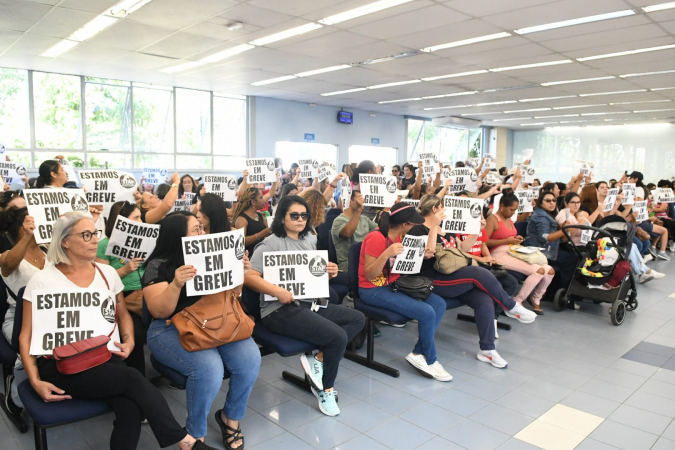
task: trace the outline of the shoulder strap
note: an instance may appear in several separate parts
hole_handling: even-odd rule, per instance
[[[102,277],[108,289],[110,290],[110,287],[107,279],[97,264],[92,262],[92,263],[94,266],[98,271]]]

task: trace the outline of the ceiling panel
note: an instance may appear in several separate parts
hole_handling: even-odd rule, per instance
[[[5,30],[0,30],[0,54],[4,51],[11,45],[20,37],[23,36],[21,32]]]
[[[493,68],[503,66],[511,66],[512,61],[528,59],[538,61],[547,55],[553,55],[552,51],[538,44],[526,44],[528,45],[516,46],[477,53],[469,53],[462,55],[455,56],[453,59],[461,63],[475,65],[484,68]],[[548,60],[556,60],[561,59],[556,55]]]
[[[173,59],[139,53],[133,53],[110,62],[109,63],[110,65],[134,68],[141,70],[149,70],[155,68],[162,68],[176,64],[176,61]]]
[[[300,16],[322,8],[339,4],[344,3],[344,0],[250,0],[248,3],[252,5],[260,7],[295,16]]]
[[[637,71],[642,72],[642,65],[648,65],[658,63],[658,62],[672,60],[675,56],[675,50],[664,50],[660,51],[610,58],[584,62],[587,66],[610,70],[612,67],[632,65]]]
[[[404,34],[402,33],[398,36],[389,39],[386,41],[418,49],[475,37],[502,32],[503,30],[491,24],[478,20],[469,20],[449,26],[442,26],[410,34]]]
[[[337,50],[369,44],[376,40],[347,31],[341,30],[319,37],[314,37],[294,44],[286,45],[282,45],[277,48],[289,52],[318,57],[325,54],[326,49]]]
[[[533,43],[532,41],[516,35],[511,36],[512,37],[498,39],[475,44],[449,48],[448,49],[438,50],[432,53],[443,57],[452,58],[457,56],[496,50],[504,48],[505,49],[512,47],[520,46]]]
[[[568,51],[564,52],[565,56],[572,58],[590,57],[593,56],[638,49],[655,47],[665,45],[669,45],[675,43],[675,38],[668,36],[663,37],[641,40],[634,40],[628,43],[620,43],[605,45],[599,45],[589,49]]]
[[[356,67],[348,70],[331,72],[315,75],[314,78],[328,81],[344,83],[353,87],[363,87],[372,85],[403,81],[409,80],[410,78],[389,74],[379,71]]]
[[[502,0],[484,0],[480,2],[473,0],[451,0],[443,3],[446,5],[457,10],[476,17],[480,17],[489,15],[493,15],[497,13],[507,13],[512,11],[543,4],[555,2],[559,0],[510,0],[506,2]]]
[[[56,1],[53,3],[59,3],[60,7],[74,10],[90,12],[95,14],[99,14],[110,11],[111,7],[118,3],[121,0],[64,0],[60,2]]]
[[[228,9],[218,16],[208,19],[208,22],[220,25],[226,25],[237,22],[262,28],[270,27],[291,20],[293,16],[277,12],[263,8],[256,7],[249,4],[242,3]]]
[[[52,59],[38,56],[19,54],[6,53],[0,57],[0,67],[18,68],[25,69],[34,69],[36,70],[50,62]]]
[[[130,20],[171,29],[178,30],[205,20],[217,15],[238,4],[230,0],[192,0],[188,1],[180,0],[154,0],[133,13],[129,16]]]
[[[635,15],[609,20],[594,22],[572,26],[552,29],[529,34],[523,36],[539,41],[545,41],[585,35],[620,29],[629,28],[653,23],[646,14],[637,14]]]
[[[377,41],[370,44],[367,44],[353,48],[334,51],[331,49],[326,49],[325,57],[338,61],[342,63],[352,63],[399,54],[410,50],[410,48],[382,41]]]
[[[222,40],[228,40],[236,38],[240,38],[249,34],[260,30],[262,28],[246,23],[242,29],[234,30],[229,30],[227,26],[209,22],[203,22],[185,29],[184,31],[190,33],[206,36]]]
[[[154,44],[144,48],[143,52],[146,53],[176,58],[184,58],[197,53],[205,51],[223,42],[222,41],[204,36],[198,36],[193,34],[178,32]]]
[[[580,35],[572,37],[541,42],[541,45],[558,52],[567,52],[628,43],[638,40],[666,37],[667,33],[657,25],[652,24],[635,27],[618,29],[585,35]]]
[[[83,43],[66,52],[61,59],[77,60],[89,63],[104,63],[130,54],[131,52],[127,50],[108,47],[87,43]]]
[[[37,32],[41,34],[63,38],[67,37],[97,16],[91,13],[76,11],[57,7],[53,9],[40,20],[36,24],[32,31]]]
[[[355,18],[333,25],[338,28],[351,28],[378,21],[423,8],[437,4],[435,0],[415,0],[410,2],[363,16]],[[374,0],[348,0],[341,3],[314,11],[303,16],[306,19],[315,21],[356,8],[372,3]]]
[[[31,27],[46,14],[50,11],[51,7],[46,5],[30,2],[11,0],[0,0],[0,29],[20,31],[26,31]]]
[[[165,38],[175,32],[170,30],[127,20],[121,20],[114,25],[98,34],[88,41],[96,44],[125,49],[135,51]]]
[[[584,79],[612,76],[604,71],[596,69],[582,67],[578,67],[582,70],[571,71],[559,73],[534,74],[527,70],[519,71],[521,73],[515,73],[511,74],[524,81],[540,83]]]
[[[30,55],[39,55],[41,54],[61,40],[60,38],[29,33],[24,33],[21,37],[8,51],[10,53],[14,53]]]

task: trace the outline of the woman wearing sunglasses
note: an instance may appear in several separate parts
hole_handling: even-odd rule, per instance
[[[262,321],[266,328],[275,333],[299,339],[319,346],[320,352],[312,356],[301,355],[301,363],[311,382],[313,391],[318,400],[319,410],[329,416],[337,416],[340,412],[336,400],[337,392],[333,389],[340,362],[348,344],[365,326],[365,317],[361,312],[335,304],[337,299],[333,298],[326,308],[320,308],[315,313],[310,309],[312,301],[295,301],[292,292],[263,280],[263,253],[286,251],[309,251],[316,250],[317,236],[309,234],[311,218],[308,205],[305,200],[298,196],[286,196],[279,201],[272,226],[272,234],[257,247],[251,261],[252,268],[245,277],[245,286],[261,294],[260,300]],[[328,261],[326,269],[331,279],[338,274],[337,264]],[[264,301],[264,294],[276,297],[279,301]],[[331,291],[331,297],[338,297],[335,293]]]

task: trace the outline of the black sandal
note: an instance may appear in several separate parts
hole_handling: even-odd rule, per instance
[[[244,437],[240,427],[235,429],[227,425],[223,422],[221,417],[222,413],[222,410],[218,410],[215,414],[216,421],[220,428],[222,435],[223,439],[223,443],[226,449],[227,450],[244,450]],[[241,446],[234,448],[231,445],[241,440]]]

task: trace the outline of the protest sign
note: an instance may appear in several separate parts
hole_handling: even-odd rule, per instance
[[[536,169],[533,167],[529,165],[525,165],[521,164],[519,167],[521,172],[521,183],[531,183],[533,182],[536,175]]]
[[[420,272],[423,260],[428,237],[429,236],[407,236],[407,235],[402,238],[402,245],[405,247],[403,253],[397,255],[391,273],[407,274],[416,274]]]
[[[482,208],[485,200],[462,197],[445,196],[444,200],[445,214],[446,218],[442,223],[442,228],[444,232],[448,232],[466,234],[479,234],[481,225]]]
[[[329,298],[329,277],[327,272],[328,252],[324,251],[298,251],[264,252],[263,257],[263,276],[266,281],[287,290],[293,294],[293,298],[297,300],[324,298]],[[265,301],[276,301],[276,297],[265,294]]]
[[[492,185],[501,184],[502,182],[501,178],[498,173],[498,172],[491,171],[487,173],[486,178],[486,183]]]
[[[319,165],[318,174],[318,181],[320,182],[327,179],[331,183],[336,176],[337,172],[335,164],[323,163]]]
[[[478,177],[474,169],[463,167],[465,168],[458,168],[452,169],[450,176],[452,183],[448,188],[447,193],[457,193],[463,191],[475,192],[477,189],[477,183]]]
[[[237,229],[233,231],[206,235],[183,237],[182,241],[184,260],[185,265],[192,265],[196,270],[196,275],[186,283],[188,296],[198,296],[219,293],[233,288],[242,284],[244,279],[244,273],[243,258],[245,254],[245,241],[243,229]]]
[[[576,161],[579,166],[584,178],[588,176],[592,171],[594,169],[594,165],[592,162],[581,160],[576,160]]]
[[[624,196],[622,202],[623,205],[633,205],[635,201],[635,197],[636,185],[635,183],[623,183],[622,189]]]
[[[105,255],[109,256],[113,256],[123,260],[128,260],[136,258],[141,258],[146,259],[152,252],[155,247],[156,241],[159,234],[160,225],[147,224],[132,221],[122,216],[118,216],[113,228],[106,250]]]
[[[143,184],[159,185],[160,184],[166,183],[166,178],[168,173],[167,169],[148,168],[144,168],[142,174],[143,180]]]
[[[80,170],[79,175],[83,188],[86,189],[86,197],[89,204],[98,205],[103,205],[102,216],[107,219],[112,205],[119,201],[128,201],[135,204],[134,193],[137,188],[137,183],[133,175],[129,173],[116,170],[101,169],[99,170]]]
[[[0,155],[4,155],[5,154],[6,148],[3,142],[0,142]]]
[[[541,186],[528,186],[528,192],[531,192],[530,197],[531,195],[531,200],[536,200],[538,199],[540,194]]]
[[[658,188],[657,191],[657,196],[656,194],[657,200],[655,200],[659,203],[671,203],[675,202],[675,196],[672,189],[668,188]]]
[[[590,242],[592,238],[593,234],[593,230],[582,230],[581,234],[580,239],[581,244],[586,244]]]
[[[0,161],[0,174],[3,178],[6,184],[24,184],[22,177],[26,175],[27,171],[25,165],[19,163],[11,162]]]
[[[633,208],[633,213],[637,222],[639,223],[648,220],[649,216],[647,207],[648,201],[638,201],[634,203]]]
[[[204,183],[205,191],[219,196],[225,201],[236,201],[237,179],[235,176],[218,175],[204,175]]]
[[[276,181],[275,168],[275,163],[273,158],[250,158],[246,160],[246,168],[248,171],[248,176],[247,181],[249,184],[258,183],[272,183]]]
[[[438,173],[440,171],[438,154],[435,152],[425,152],[418,155],[423,164],[422,170],[424,175],[430,175]]]
[[[298,163],[301,169],[301,178],[313,178],[318,177],[318,172],[319,164],[316,159],[301,159]]]
[[[608,212],[613,210],[616,202],[617,197],[619,193],[619,189],[618,188],[608,189],[608,193],[606,197],[605,203],[605,207],[603,211],[604,212]]]
[[[494,156],[490,155],[486,155],[484,158],[483,163],[483,169],[496,169],[496,160]]]
[[[404,198],[400,201],[403,203],[411,205],[417,209],[419,208],[420,200],[417,200]]]
[[[109,335],[114,330],[107,348],[114,351],[120,351],[113,342],[121,342],[119,335],[119,328],[115,327],[116,305],[115,297],[108,289],[68,288],[58,289],[43,289],[33,291],[32,312],[32,336],[30,348],[30,354],[35,356],[46,355],[52,355],[54,348],[92,337]]]
[[[65,159],[54,159],[60,163],[66,173],[68,180],[68,181],[72,181],[76,183],[78,183],[78,178],[75,171],[74,167],[70,162],[69,160]]]
[[[176,200],[173,207],[170,212],[182,211],[189,210],[191,205],[191,204],[187,199],[183,198],[184,199],[176,199]]]
[[[533,211],[531,196],[530,191],[524,190],[519,191],[515,191],[514,193],[518,198],[519,202],[519,206],[517,214],[521,214],[531,212]]]
[[[24,196],[27,204],[28,214],[34,218],[36,227],[34,235],[37,244],[42,244],[51,242],[53,224],[60,216],[68,212],[77,211],[89,213],[89,206],[83,189],[71,189],[55,188],[53,189],[32,189],[24,191]]]
[[[467,161],[466,166],[474,169],[478,168],[480,165],[481,158],[469,158]]]
[[[397,184],[396,177],[388,175],[359,174],[359,185],[361,193],[364,198],[364,206],[368,206],[378,208],[385,208],[393,206],[396,200]]]
[[[342,183],[341,196],[343,211],[349,208],[351,203],[352,188],[350,180],[344,179],[340,182]]]
[[[186,200],[188,205],[192,205],[196,196],[196,194],[192,192],[185,192],[184,195],[185,200]]]

